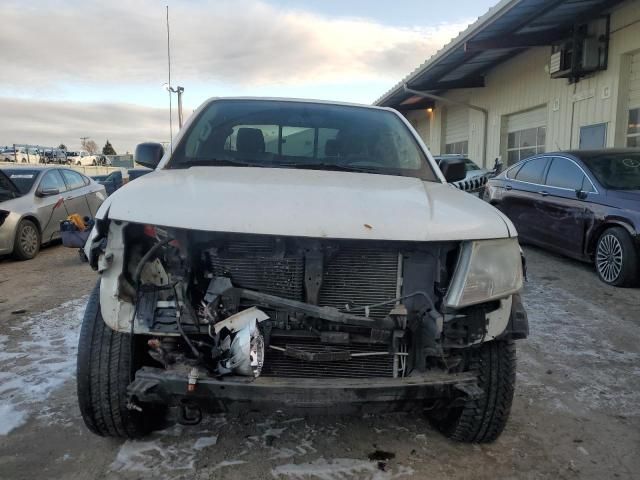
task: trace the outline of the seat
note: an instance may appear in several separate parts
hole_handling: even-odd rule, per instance
[[[245,127],[238,129],[236,141],[236,150],[241,153],[250,154],[257,154],[265,152],[265,142],[262,130],[255,128],[249,128]]]

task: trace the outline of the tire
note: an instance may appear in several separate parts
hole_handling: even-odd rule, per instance
[[[84,423],[90,431],[100,436],[124,438],[138,438],[153,431],[155,409],[150,406],[143,407],[143,412],[127,409],[128,399],[126,390],[134,369],[131,357],[131,335],[114,331],[105,324],[101,314],[99,296],[99,280],[89,298],[81,327],[77,360],[77,393],[79,406]]]
[[[29,260],[34,258],[39,252],[41,244],[41,235],[37,226],[33,221],[24,219],[20,221],[16,230],[13,252],[13,256],[19,260]]]
[[[508,420],[514,394],[516,366],[516,350],[514,341],[495,340],[491,341],[471,350],[466,369],[478,373],[478,386],[485,393],[478,398],[467,400],[462,407],[448,408],[435,413],[431,420],[432,424],[447,437],[453,440],[469,443],[486,443],[495,441],[503,431]]]
[[[599,238],[596,247],[594,258],[595,267],[599,277],[603,282],[613,286],[621,287],[632,286],[636,284],[638,280],[638,271],[640,268],[639,259],[639,255],[631,237],[623,227],[613,227],[604,231]]]

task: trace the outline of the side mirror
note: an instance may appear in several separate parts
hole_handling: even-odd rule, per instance
[[[141,165],[152,169],[156,168],[164,154],[164,148],[160,143],[147,142],[137,145],[134,158],[135,162]]]
[[[462,180],[466,177],[466,170],[465,163],[463,159],[455,158],[442,158],[439,164],[441,171],[445,178],[448,183],[456,182]]]
[[[585,200],[588,196],[588,193],[579,189],[577,189],[576,192],[576,197],[581,200]]]
[[[59,189],[55,188],[45,188],[40,190],[39,190],[37,194],[40,197],[45,197],[57,195],[60,193]]]

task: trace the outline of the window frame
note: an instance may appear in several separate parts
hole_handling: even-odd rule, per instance
[[[584,193],[599,194],[599,191],[595,183],[580,164],[574,159],[563,155],[551,154],[546,154],[544,155],[530,157],[517,163],[505,170],[505,177],[512,182],[516,182],[543,187],[553,188],[560,190],[575,192],[575,190],[561,187],[557,187],[546,184],[549,169],[554,158],[560,158],[568,160],[576,165],[582,172],[593,188],[593,191],[589,191]],[[510,171],[515,169],[519,170],[515,173],[519,173],[520,169],[527,163],[536,159],[543,159],[541,158],[551,159],[547,164],[543,173],[543,178],[544,184],[540,184],[519,180],[514,177],[509,175]]]
[[[77,190],[84,187],[88,185],[89,184],[85,182],[84,176],[80,173],[74,170],[68,169],[58,169],[59,173],[61,176],[64,182],[67,187],[67,191],[72,191]],[[77,187],[72,187],[65,177],[64,172],[70,172],[73,174],[77,174],[80,178],[82,181],[82,185],[76,186]]]
[[[507,131],[506,146],[506,152],[507,164],[509,161],[509,153],[518,151],[518,160],[511,165],[515,165],[519,162],[538,155],[546,153],[546,125],[539,125],[541,126],[532,127],[514,131],[511,132]],[[535,135],[536,141],[535,145],[523,146],[519,145],[515,147],[509,147],[509,134],[519,134],[531,130],[535,130]],[[535,153],[529,157],[524,158],[520,158],[520,151],[529,149],[535,149]],[[545,133],[545,143],[541,145],[537,143],[540,137],[539,132],[540,129],[544,129]]]
[[[59,169],[52,169],[44,171],[39,181],[36,191],[40,193],[43,189],[42,185],[47,175],[53,174],[55,175],[57,174],[62,181],[62,185],[66,188],[63,190],[59,190],[59,194],[69,191],[69,189]]]
[[[638,148],[638,146],[633,147],[629,145],[629,140],[633,138],[633,139],[637,139],[637,145],[640,145],[640,126],[638,127],[638,131],[634,133],[629,133],[629,127],[631,119],[631,114],[633,111],[637,112],[637,117],[640,122],[640,105],[639,107],[629,108],[627,116],[627,130],[625,133],[625,146],[628,148]]]

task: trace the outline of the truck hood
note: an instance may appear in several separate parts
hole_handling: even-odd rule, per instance
[[[499,238],[516,235],[510,221],[490,205],[449,185],[407,177],[357,173],[276,168],[214,167],[193,167],[188,169],[159,170],[128,184],[117,191],[104,202],[96,216],[126,221],[197,230],[323,238],[417,241],[435,241]]]

